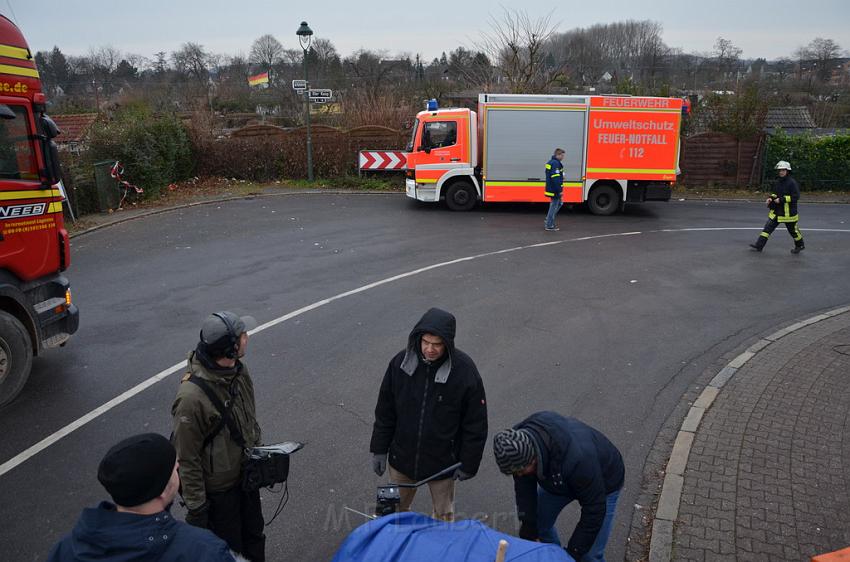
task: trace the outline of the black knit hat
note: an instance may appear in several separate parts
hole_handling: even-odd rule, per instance
[[[107,453],[98,467],[98,479],[110,495],[115,503],[123,507],[134,507],[147,502],[159,496],[165,489],[172,475],[176,459],[176,452],[170,441],[161,435],[153,433],[147,433],[130,437],[113,446]]]
[[[535,452],[531,436],[524,430],[506,429],[494,434],[493,449],[496,462],[502,474],[511,474],[530,465],[535,456]]]

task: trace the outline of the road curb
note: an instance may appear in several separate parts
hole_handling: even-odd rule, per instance
[[[850,306],[844,306],[809,318],[786,327],[760,339],[732,360],[720,370],[708,384],[690,408],[681,425],[665,469],[665,475],[657,507],[652,523],[649,557],[649,562],[668,562],[672,561],[673,529],[678,516],[680,502],[684,481],[684,474],[693,441],[703,416],[713,403],[726,383],[745,365],[771,344],[786,336],[806,327],[845,313],[850,313]]]
[[[307,190],[281,193],[262,193],[225,197],[188,203],[150,210],[128,217],[123,217],[77,232],[72,233],[68,236],[73,239],[96,231],[128,222],[179,210],[198,206],[244,200],[285,196],[300,195],[348,194],[355,195],[390,195],[402,193],[404,191],[379,191],[357,190]]]

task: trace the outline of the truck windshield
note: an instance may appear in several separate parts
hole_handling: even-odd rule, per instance
[[[0,179],[32,180],[37,181],[39,177],[33,145],[31,141],[26,108],[20,105],[7,105],[16,114],[14,119],[0,119]]]
[[[406,152],[414,152],[414,145],[416,138],[418,130],[419,123],[419,119],[416,119],[413,124],[412,128],[411,137],[409,142],[406,148]]]

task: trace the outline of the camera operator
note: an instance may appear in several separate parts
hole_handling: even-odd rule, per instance
[[[253,328],[254,320],[249,317],[239,317],[230,312],[217,312],[208,317],[203,324],[198,345],[188,358],[188,371],[182,380],[172,407],[174,442],[178,457],[183,499],[189,511],[185,521],[199,527],[208,528],[227,542],[231,549],[252,561],[256,562],[265,560],[265,537],[259,491],[242,491],[243,462],[247,459],[246,449],[260,444],[261,433],[255,414],[255,398],[252,379],[241,360],[247,349],[249,323]]]

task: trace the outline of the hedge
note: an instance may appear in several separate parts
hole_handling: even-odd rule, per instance
[[[773,167],[780,160],[788,161],[792,167],[792,174],[800,184],[802,189],[811,191],[818,190],[850,189],[850,134],[818,137],[810,134],[789,135],[782,130],[768,138],[765,153],[765,165],[764,184],[770,184],[774,176]]]

